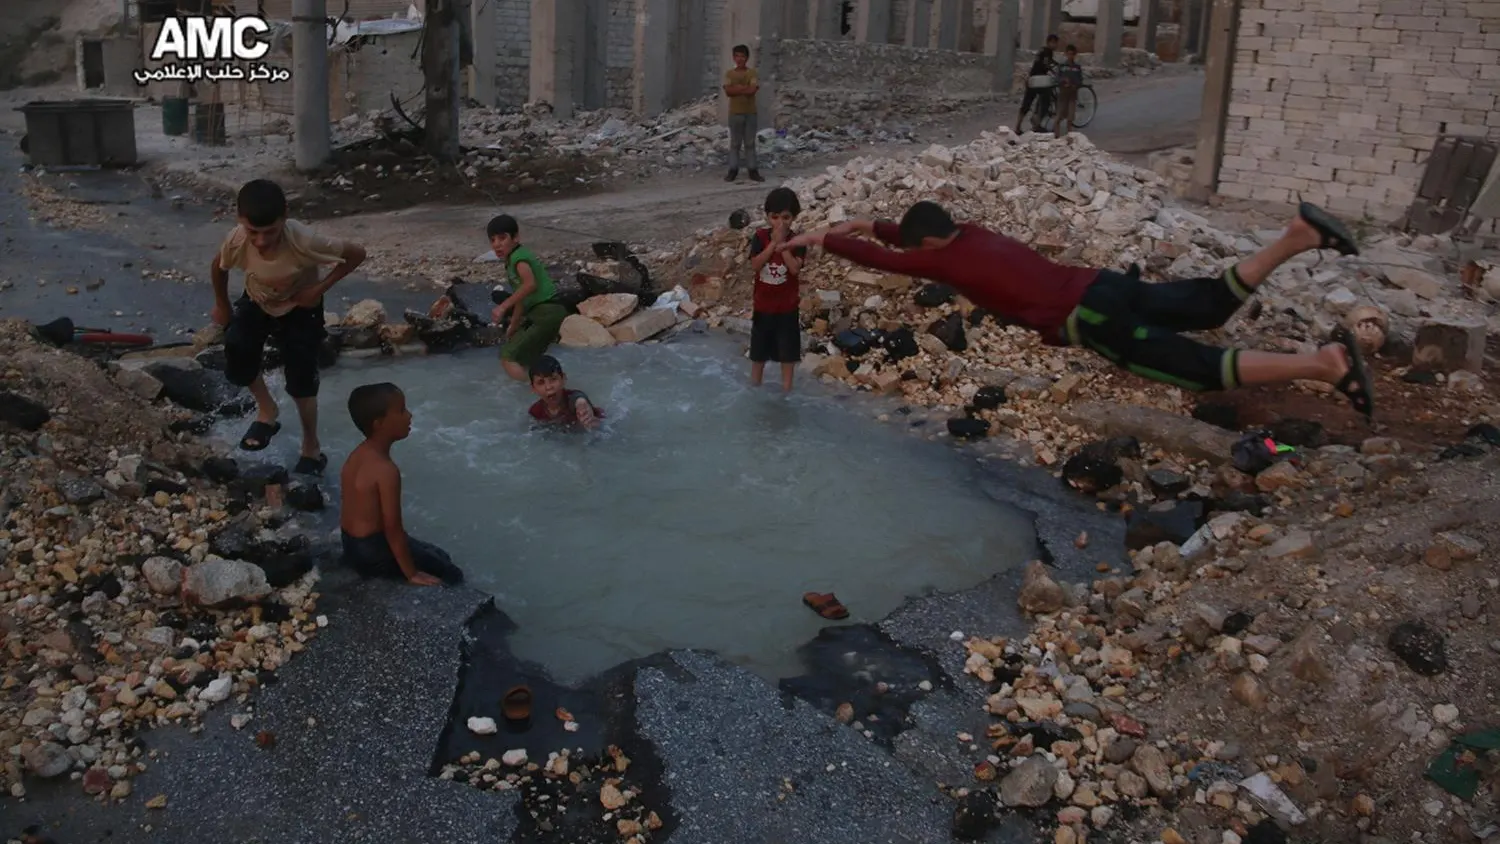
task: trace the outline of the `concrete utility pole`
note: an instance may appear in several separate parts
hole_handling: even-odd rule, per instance
[[[440,162],[455,162],[459,157],[460,30],[456,16],[456,0],[428,0],[422,46],[422,64],[426,88],[426,108],[424,124],[424,138],[426,151]]]
[[[293,59],[292,78],[294,102],[295,140],[295,165],[302,171],[316,170],[326,164],[331,154],[326,7],[326,0],[293,0]]]

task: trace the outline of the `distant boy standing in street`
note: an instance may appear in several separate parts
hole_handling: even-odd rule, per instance
[[[729,167],[726,181],[735,182],[742,163],[747,167],[749,179],[761,183],[765,180],[758,172],[756,152],[756,138],[758,131],[758,119],[756,97],[759,89],[757,72],[748,66],[750,53],[747,45],[738,45],[733,48],[732,55],[735,67],[726,72],[723,90],[729,101],[729,118],[730,140]]]
[[[1055,52],[1058,42],[1057,35],[1050,35],[1046,38],[1045,45],[1037,54],[1031,67],[1015,130],[1017,134],[1021,134],[1023,121],[1035,103],[1037,109],[1032,124],[1034,130],[1040,131],[1040,120],[1048,112],[1053,95],[1053,81],[1051,77],[1055,63]]]
[[[514,292],[492,310],[494,323],[499,324],[507,311],[511,314],[500,356],[503,368],[513,380],[529,383],[528,367],[559,338],[560,326],[569,314],[568,307],[555,299],[555,287],[545,266],[530,249],[520,243],[518,222],[510,215],[498,215],[488,223],[487,234],[494,254],[506,263],[507,276]]]
[[[258,178],[243,185],[237,197],[238,226],[225,238],[210,267],[215,300],[211,319],[225,327],[225,377],[231,383],[249,388],[257,404],[257,415],[239,444],[246,451],[262,451],[280,430],[279,410],[261,375],[265,341],[274,333],[280,341],[287,393],[294,399],[302,425],[301,455],[293,471],[302,474],[320,474],[327,464],[317,433],[318,351],[325,335],[323,297],[330,288],[362,263],[367,254],[361,245],[322,236],[300,222],[287,219],[287,202],[283,191],[276,183]],[[230,269],[241,269],[245,275],[243,296],[231,306],[228,287]],[[318,279],[319,265],[336,265],[324,279]]]
[[[1056,126],[1055,136],[1061,138],[1065,137],[1073,125],[1079,90],[1083,83],[1083,71],[1077,60],[1077,47],[1070,43],[1065,49],[1065,60],[1057,66],[1056,73],[1058,83]]]
[[[801,211],[798,196],[790,188],[780,187],[768,193],[764,206],[769,226],[758,229],[751,238],[750,251],[752,270],[755,274],[750,355],[752,363],[752,384],[758,388],[762,383],[766,361],[775,361],[781,365],[782,385],[785,392],[791,392],[796,365],[801,359],[799,300],[799,273],[807,253],[807,247],[789,249],[786,244],[793,236],[791,225]]]

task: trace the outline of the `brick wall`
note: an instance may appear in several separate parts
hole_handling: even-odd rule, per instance
[[[530,0],[487,0],[493,5],[496,56],[494,70],[496,77],[496,106],[502,108],[520,108],[528,101],[530,86]]]
[[[1366,215],[1383,222],[1398,219],[1412,200],[1434,141],[1439,134],[1465,134],[1500,139],[1500,1],[1483,0],[1243,0],[1218,190],[1225,196],[1283,202],[1301,197],[1347,215]]]
[[[838,40],[788,40],[779,42],[776,73],[777,124],[781,126],[827,127],[870,124],[894,117],[919,113],[933,114],[992,98],[993,59],[980,54]]]
[[[605,26],[604,47],[604,108],[629,108],[635,97],[634,79],[635,67],[635,30],[636,0],[608,0],[606,14],[610,17]]]
[[[911,0],[892,0],[891,7],[890,27],[888,35],[888,43],[898,45],[905,44],[907,21]]]
[[[701,0],[705,8],[705,36],[703,91],[705,95],[718,92],[722,84],[721,80],[728,60],[723,55],[724,48],[723,23],[726,0]]]

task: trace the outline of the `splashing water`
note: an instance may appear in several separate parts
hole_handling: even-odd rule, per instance
[[[324,487],[335,497],[341,460],[361,440],[345,410],[347,395],[358,384],[390,380],[402,388],[414,417],[412,435],[392,450],[403,474],[405,523],[410,534],[446,548],[474,586],[495,594],[497,605],[519,624],[509,643],[518,657],[540,662],[561,682],[575,682],[620,662],[672,647],[707,648],[774,679],[801,671],[793,651],[828,623],[800,603],[804,591],[835,592],[857,621],[875,622],[912,596],[973,586],[1036,553],[1030,522],[1023,514],[987,499],[975,484],[971,460],[859,414],[857,402],[836,402],[806,377],[791,397],[781,396],[774,363],[761,390],[748,386],[748,364],[720,337],[698,337],[675,343],[594,350],[554,349],[568,374],[568,387],[584,391],[607,414],[597,433],[532,432],[526,410],[535,397],[527,387],[504,378],[493,352],[397,360],[346,361],[322,374],[321,428],[330,463]],[[294,463],[300,431],[278,385],[273,386],[288,424],[264,458]],[[237,442],[245,419],[221,426],[221,437]]]

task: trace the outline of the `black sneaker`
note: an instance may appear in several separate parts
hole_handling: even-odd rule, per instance
[[[759,173],[757,169],[750,169],[747,174],[751,180],[757,182],[763,182],[766,180]]]
[[[725,178],[725,182],[733,182],[737,179],[738,173],[738,168],[731,168],[728,172]]]

